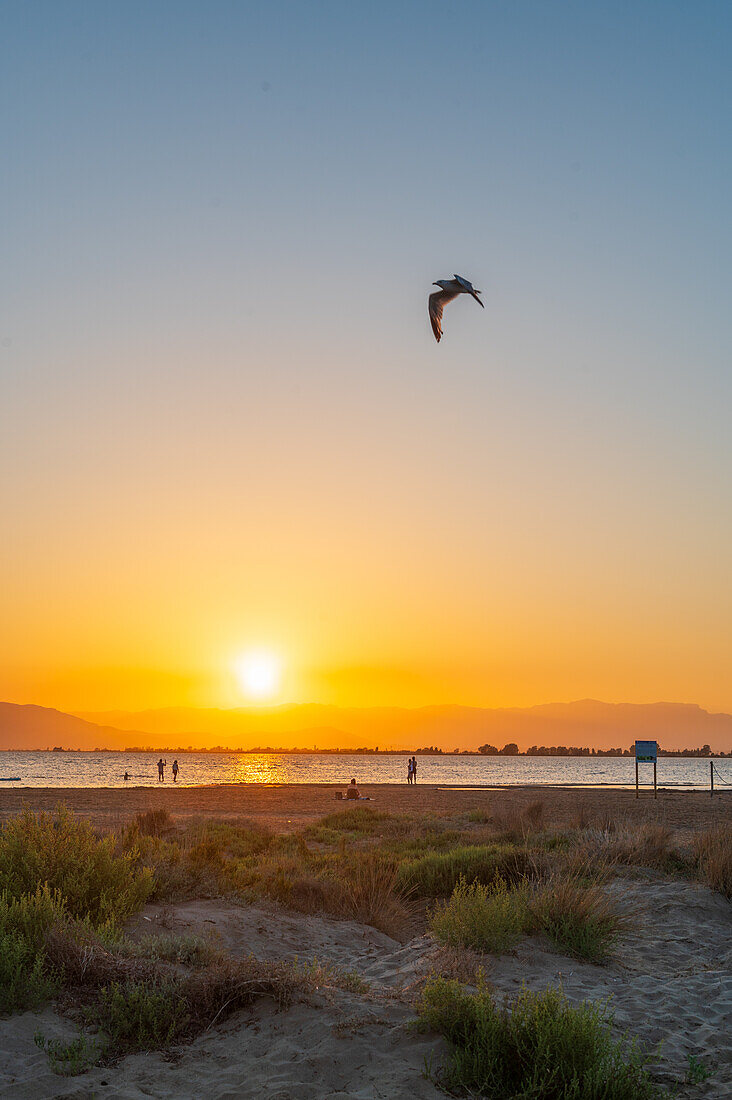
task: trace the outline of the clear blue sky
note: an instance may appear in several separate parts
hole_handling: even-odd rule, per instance
[[[682,698],[732,708],[730,691],[715,690],[730,619],[732,259],[730,117],[732,6],[723,2],[503,3],[153,3],[5,2],[0,41],[1,200],[0,340],[3,506],[13,534],[3,550],[16,642],[7,693],[21,694],[40,662],[22,626],[42,611],[61,624],[87,578],[100,614],[113,615],[101,562],[134,527],[129,553],[135,584],[166,592],[158,619],[210,569],[232,570],[235,545],[252,571],[252,529],[283,538],[274,513],[286,513],[299,548],[313,522],[348,554],[377,528],[394,540],[374,567],[373,591],[391,601],[399,574],[424,550],[444,604],[466,609],[449,629],[475,633],[475,677],[492,676],[490,696],[505,702],[543,702],[556,672],[556,697],[577,694]],[[591,624],[605,621],[612,637],[625,637],[627,666],[615,690],[592,670],[572,681],[571,637],[580,650]],[[485,312],[462,300],[446,311],[445,340],[435,346],[425,312],[431,281],[457,271],[485,292]],[[506,635],[510,604],[525,615],[522,637],[508,639],[506,665],[482,666],[480,620],[498,606],[509,564],[521,559],[523,574],[513,579],[492,635]],[[177,539],[192,517],[220,535],[182,568],[177,593],[165,571],[161,542]],[[264,595],[234,594],[265,632],[278,584],[268,572]],[[98,624],[66,645],[68,661],[86,667],[101,635]],[[328,661],[343,625],[328,615],[312,659]],[[404,639],[399,661],[438,666]],[[553,664],[551,637],[559,632],[566,650],[561,669]],[[94,564],[78,562],[80,530],[90,539]],[[169,662],[188,668],[196,656],[172,645]],[[371,636],[347,658],[372,662]],[[312,581],[326,603],[322,551]],[[596,649],[596,666],[620,659],[618,649]],[[103,658],[110,667],[133,663],[127,650]],[[227,527],[232,512],[250,514],[251,526]],[[528,586],[538,622],[518,605]],[[709,674],[678,679],[692,659]],[[657,641],[675,631],[664,665]],[[449,574],[475,578],[470,592]],[[59,573],[48,569],[49,536]],[[539,656],[526,662],[533,635]],[[416,591],[401,612],[414,614]],[[145,631],[142,615],[126,625]]]

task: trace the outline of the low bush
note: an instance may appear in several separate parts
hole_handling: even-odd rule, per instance
[[[115,1056],[138,1051],[162,1049],[178,1042],[187,1034],[190,1023],[190,1015],[182,981],[177,978],[163,977],[146,981],[130,980],[115,982],[102,988],[98,999],[83,1011],[86,1022],[99,1028],[104,1035],[109,1052]]]
[[[47,1040],[39,1030],[34,1037],[36,1045],[46,1053],[52,1071],[61,1076],[75,1076],[86,1072],[100,1061],[105,1053],[104,1045],[81,1034],[66,1044],[58,1040]]]
[[[35,891],[39,883],[61,892],[69,915],[99,924],[121,922],[143,905],[154,888],[150,871],[138,868],[135,852],[117,853],[114,837],[97,838],[90,823],[61,808],[55,814],[25,812],[0,824],[0,879],[9,896],[18,898]]]
[[[709,886],[728,899],[732,899],[732,829],[728,824],[720,823],[696,835],[694,839],[693,848],[699,871]]]
[[[419,1027],[439,1032],[450,1044],[450,1055],[439,1082],[451,1091],[484,1097],[488,1100],[653,1100],[661,1095],[646,1067],[648,1061],[635,1044],[613,1038],[610,1017],[605,1007],[587,1003],[573,1008],[560,991],[551,988],[540,994],[524,991],[511,1005],[499,1004],[485,987],[470,995],[458,983],[438,978],[426,984],[419,1007]]]
[[[475,880],[471,884],[462,879],[457,884],[449,900],[438,904],[430,917],[430,930],[439,942],[452,948],[464,948],[498,954],[512,949],[527,929],[528,921],[527,897],[525,888],[509,890],[504,880],[497,877],[489,887]]]
[[[66,920],[65,906],[58,893],[51,892],[48,886],[38,886],[34,893],[15,898],[4,891],[0,894],[0,1014],[35,1008],[56,992],[60,983],[60,974],[47,957],[44,947],[46,935],[55,922]]]

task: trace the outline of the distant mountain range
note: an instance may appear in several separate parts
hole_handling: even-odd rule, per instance
[[[19,749],[58,747],[84,749],[139,746],[166,747],[292,747],[412,749],[433,745],[449,752],[456,748],[474,750],[487,743],[501,747],[508,742],[516,742],[522,751],[533,745],[591,746],[600,749],[629,746],[636,738],[657,740],[664,749],[672,750],[710,745],[712,751],[732,751],[732,714],[708,712],[694,704],[610,704],[591,699],[523,708],[483,708],[448,705],[417,708],[347,708],[310,704],[225,710],[186,708],[168,708],[138,712],[112,711],[73,715],[40,706],[0,703],[0,748]]]

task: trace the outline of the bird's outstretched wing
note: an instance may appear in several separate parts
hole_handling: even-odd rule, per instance
[[[482,308],[485,308],[483,303],[479,296],[480,292],[475,290],[472,283],[470,281],[459,275],[455,274],[454,277],[456,281],[463,289],[467,293],[472,297],[480,304]]]
[[[436,340],[439,344],[442,336],[442,324],[441,326],[444,305],[448,303],[456,297],[459,292],[447,290],[443,289],[430,295],[428,302],[428,309],[433,332]]]

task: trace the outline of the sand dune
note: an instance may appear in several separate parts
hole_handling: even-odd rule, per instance
[[[403,944],[358,923],[291,914],[258,905],[245,907],[210,899],[178,905],[164,915],[175,931],[214,935],[226,950],[267,959],[317,959],[358,973],[371,985],[367,994],[328,989],[282,1013],[265,1000],[168,1057],[158,1054],[129,1056],[117,1065],[66,1080],[54,1075],[32,1038],[38,1028],[48,1037],[72,1037],[75,1027],[52,1010],[13,1017],[0,1023],[0,1087],[5,1098],[91,1097],[230,1100],[258,1096],[274,1100],[303,1100],[435,1098],[444,1095],[422,1075],[426,1057],[438,1062],[445,1050],[434,1036],[417,1036],[406,1027],[414,1015],[410,1002],[416,984],[432,967],[436,948],[428,935]],[[498,993],[513,994],[524,984],[536,990],[558,983],[573,1002],[611,998],[618,1026],[652,1047],[662,1043],[657,1065],[661,1078],[677,1081],[684,1074],[689,1053],[698,1056],[714,1072],[703,1088],[703,1096],[720,1100],[732,1091],[732,947],[729,903],[702,886],[666,880],[646,872],[614,881],[609,887],[634,914],[637,930],[627,937],[610,965],[601,968],[562,957],[537,938],[525,942],[511,955],[486,959],[486,974]],[[135,922],[145,932],[155,925],[161,909],[150,906]],[[702,1095],[698,1086],[683,1086],[679,1097]]]

